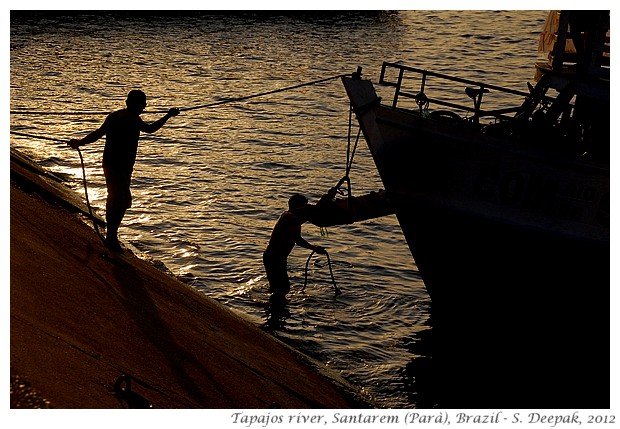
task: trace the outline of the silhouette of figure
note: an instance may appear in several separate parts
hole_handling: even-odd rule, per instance
[[[309,205],[306,197],[300,194],[295,194],[289,198],[288,206],[288,210],[282,213],[274,227],[267,247],[263,255],[263,261],[273,298],[283,299],[290,290],[290,281],[287,270],[287,259],[296,244],[307,249],[315,251],[316,253],[325,254],[325,249],[320,246],[314,246],[307,242],[301,235],[301,228],[303,224],[309,220],[310,212],[313,207]]]
[[[144,122],[140,116],[146,106],[146,95],[140,90],[131,90],[128,95],[126,101],[126,108],[110,113],[101,126],[83,138],[69,140],[68,145],[74,148],[97,141],[105,135],[106,139],[102,162],[107,188],[106,211],[106,221],[107,225],[106,238],[107,247],[116,252],[123,252],[118,239],[118,230],[126,211],[132,205],[132,198],[130,190],[131,178],[136,158],[140,132],[153,133],[159,130],[167,121],[170,117],[178,115],[180,111],[176,108],[171,108],[165,116],[150,124]]]

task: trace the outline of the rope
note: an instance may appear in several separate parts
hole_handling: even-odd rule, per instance
[[[81,166],[82,172],[82,176],[84,189],[86,202],[91,220],[93,223],[94,228],[98,236],[102,241],[105,245],[105,240],[100,231],[96,222],[89,199],[84,160],[81,150],[77,147],[76,149],[79,155]],[[51,141],[58,143],[66,144],[66,142],[59,139],[55,138],[48,137],[13,131],[10,131],[10,134],[22,136],[32,138]]]
[[[85,197],[90,216],[93,223],[94,228],[98,236],[103,243],[106,244],[106,240],[105,239],[99,230],[98,225],[96,224],[89,199],[85,168],[85,166],[82,153],[78,146],[76,149],[79,155],[82,170],[84,190],[85,192]]]
[[[361,133],[361,127],[360,127],[357,134],[353,149],[349,158],[350,139],[349,137],[347,153],[347,158],[346,175],[349,176],[353,161],[358,145]]]
[[[18,110],[12,110],[9,114],[22,115],[85,115],[83,116],[90,115],[107,115],[111,112],[80,111],[71,112],[61,111],[40,111]]]
[[[327,258],[329,268],[332,282],[335,291],[335,295],[338,295],[342,293],[338,287],[335,280],[333,272],[332,265],[329,254],[325,249],[325,254]],[[309,263],[311,259],[315,252],[314,249],[310,254],[306,262],[305,266],[304,285],[301,290],[303,292],[307,286],[308,270]]]
[[[337,193],[344,194],[340,189],[345,181],[347,184],[347,192],[349,208],[352,201],[352,192],[350,176],[349,175],[357,148],[361,133],[361,126],[358,130],[353,149],[351,149],[352,114],[353,108],[351,104],[349,111],[348,135],[347,138],[347,158],[345,168],[345,174],[334,187],[331,188],[325,195],[328,199],[333,199]],[[324,230],[321,226],[321,235],[323,236],[327,234],[326,229]]]
[[[345,177],[347,178],[348,190],[348,195],[350,198],[352,193],[351,186],[349,176],[352,165],[357,148],[361,133],[361,126],[358,130],[355,142],[351,152],[351,140],[352,118],[352,113],[353,109],[351,105],[349,113],[349,127],[347,147],[347,164],[345,170]]]
[[[207,104],[181,109],[183,111],[187,111],[199,109],[216,106],[233,102],[243,101],[254,98],[258,97],[296,89],[301,87],[313,85],[321,83],[343,77],[348,76],[348,74],[340,74],[333,76],[313,81],[299,84],[288,87],[255,94],[247,96],[234,98],[230,98]]]
[[[347,158],[345,168],[345,174],[333,188],[327,194],[330,198],[334,197],[336,192],[340,192],[340,188],[344,182],[347,182],[347,193],[349,198],[353,197],[352,196],[351,181],[349,176],[354,158],[358,145],[359,140],[361,135],[361,126],[358,130],[353,149],[351,149],[352,113],[353,109],[351,105],[349,112],[349,118],[347,142]]]
[[[64,144],[67,143],[56,138],[47,137],[43,136],[30,134],[21,132],[14,131],[10,131],[10,134],[21,136],[38,139],[46,140]]]
[[[209,107],[213,107],[229,103],[243,101],[258,97],[264,96],[308,86],[314,85],[350,75],[351,74],[339,74],[337,75],[299,84],[287,87],[240,97],[230,98],[206,104],[194,106],[193,107],[181,108],[180,110],[185,112]],[[80,111],[74,112],[48,111],[12,110],[9,114],[22,115],[107,115],[111,112]],[[153,113],[166,113],[169,111],[165,110],[166,111],[145,111],[144,114]]]

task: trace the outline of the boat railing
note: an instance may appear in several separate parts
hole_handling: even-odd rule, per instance
[[[383,62],[379,83],[384,86],[395,88],[392,107],[397,109],[401,98],[415,101],[421,112],[431,104],[445,108],[454,109],[466,114],[472,114],[470,119],[477,123],[480,117],[491,117],[497,120],[510,119],[521,110],[523,102],[531,95],[527,92],[520,91],[494,85],[448,75],[395,63]],[[515,106],[485,110],[482,103],[486,94],[500,93],[503,100],[496,105],[506,105],[506,98],[511,98],[515,100]],[[427,89],[432,80],[435,88],[440,88],[437,92],[441,92],[442,98],[429,97]],[[420,84],[416,91],[404,87],[411,81],[410,73],[417,74],[415,81]],[[392,76],[397,72],[397,77]]]

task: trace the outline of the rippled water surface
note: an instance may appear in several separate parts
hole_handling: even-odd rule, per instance
[[[358,224],[328,228],[327,233],[308,223],[303,230],[304,238],[329,250],[337,283],[343,293],[336,298],[325,257],[314,256],[309,265],[307,288],[302,292],[308,251],[296,247],[288,261],[294,289],[283,313],[271,314],[268,304],[268,289],[261,258],[273,225],[293,192],[304,192],[313,203],[345,174],[349,105],[340,81],[336,80],[244,101],[184,111],[156,134],[142,136],[133,181],[134,204],[120,229],[121,239],[154,260],[162,261],[171,271],[193,287],[227,305],[290,344],[340,372],[347,379],[363,388],[381,407],[404,408],[426,405],[407,366],[419,356],[413,347],[428,327],[430,302],[395,217],[387,217]],[[170,107],[191,108],[233,97],[243,97],[355,71],[359,64],[367,77],[377,82],[382,61],[392,61],[522,90],[532,80],[538,35],[547,11],[402,11],[387,13],[216,13],[199,12],[157,13],[12,13],[10,43],[11,110],[59,114],[10,114],[11,130],[63,140],[81,137],[101,124],[107,112],[124,107],[126,92],[139,87],[148,94],[148,107],[142,118],[152,122]],[[70,184],[81,193],[81,169],[77,152],[49,141],[11,135],[11,145],[25,151],[50,169],[70,175]],[[105,206],[105,184],[100,166],[103,140],[84,148],[90,200],[102,213]],[[354,195],[383,187],[364,144],[355,155],[351,176]]]

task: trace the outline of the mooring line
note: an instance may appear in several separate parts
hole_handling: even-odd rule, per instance
[[[243,101],[259,97],[287,91],[307,86],[314,85],[350,75],[351,74],[339,74],[337,75],[328,77],[287,87],[240,97],[229,98],[201,105],[184,108],[180,108],[180,111],[184,112],[227,104],[235,102]],[[81,111],[72,112],[54,111],[17,110],[11,110],[9,114],[16,115],[85,115],[107,115],[111,112]],[[143,114],[152,114],[167,113],[169,110],[156,110],[152,111],[144,111]]]
[[[350,74],[340,74],[333,76],[313,81],[299,84],[292,86],[246,96],[226,99],[202,105],[181,109],[181,111],[187,111],[216,106],[233,102],[243,101],[254,98],[291,90],[306,86],[314,85],[339,78],[344,77]]]

